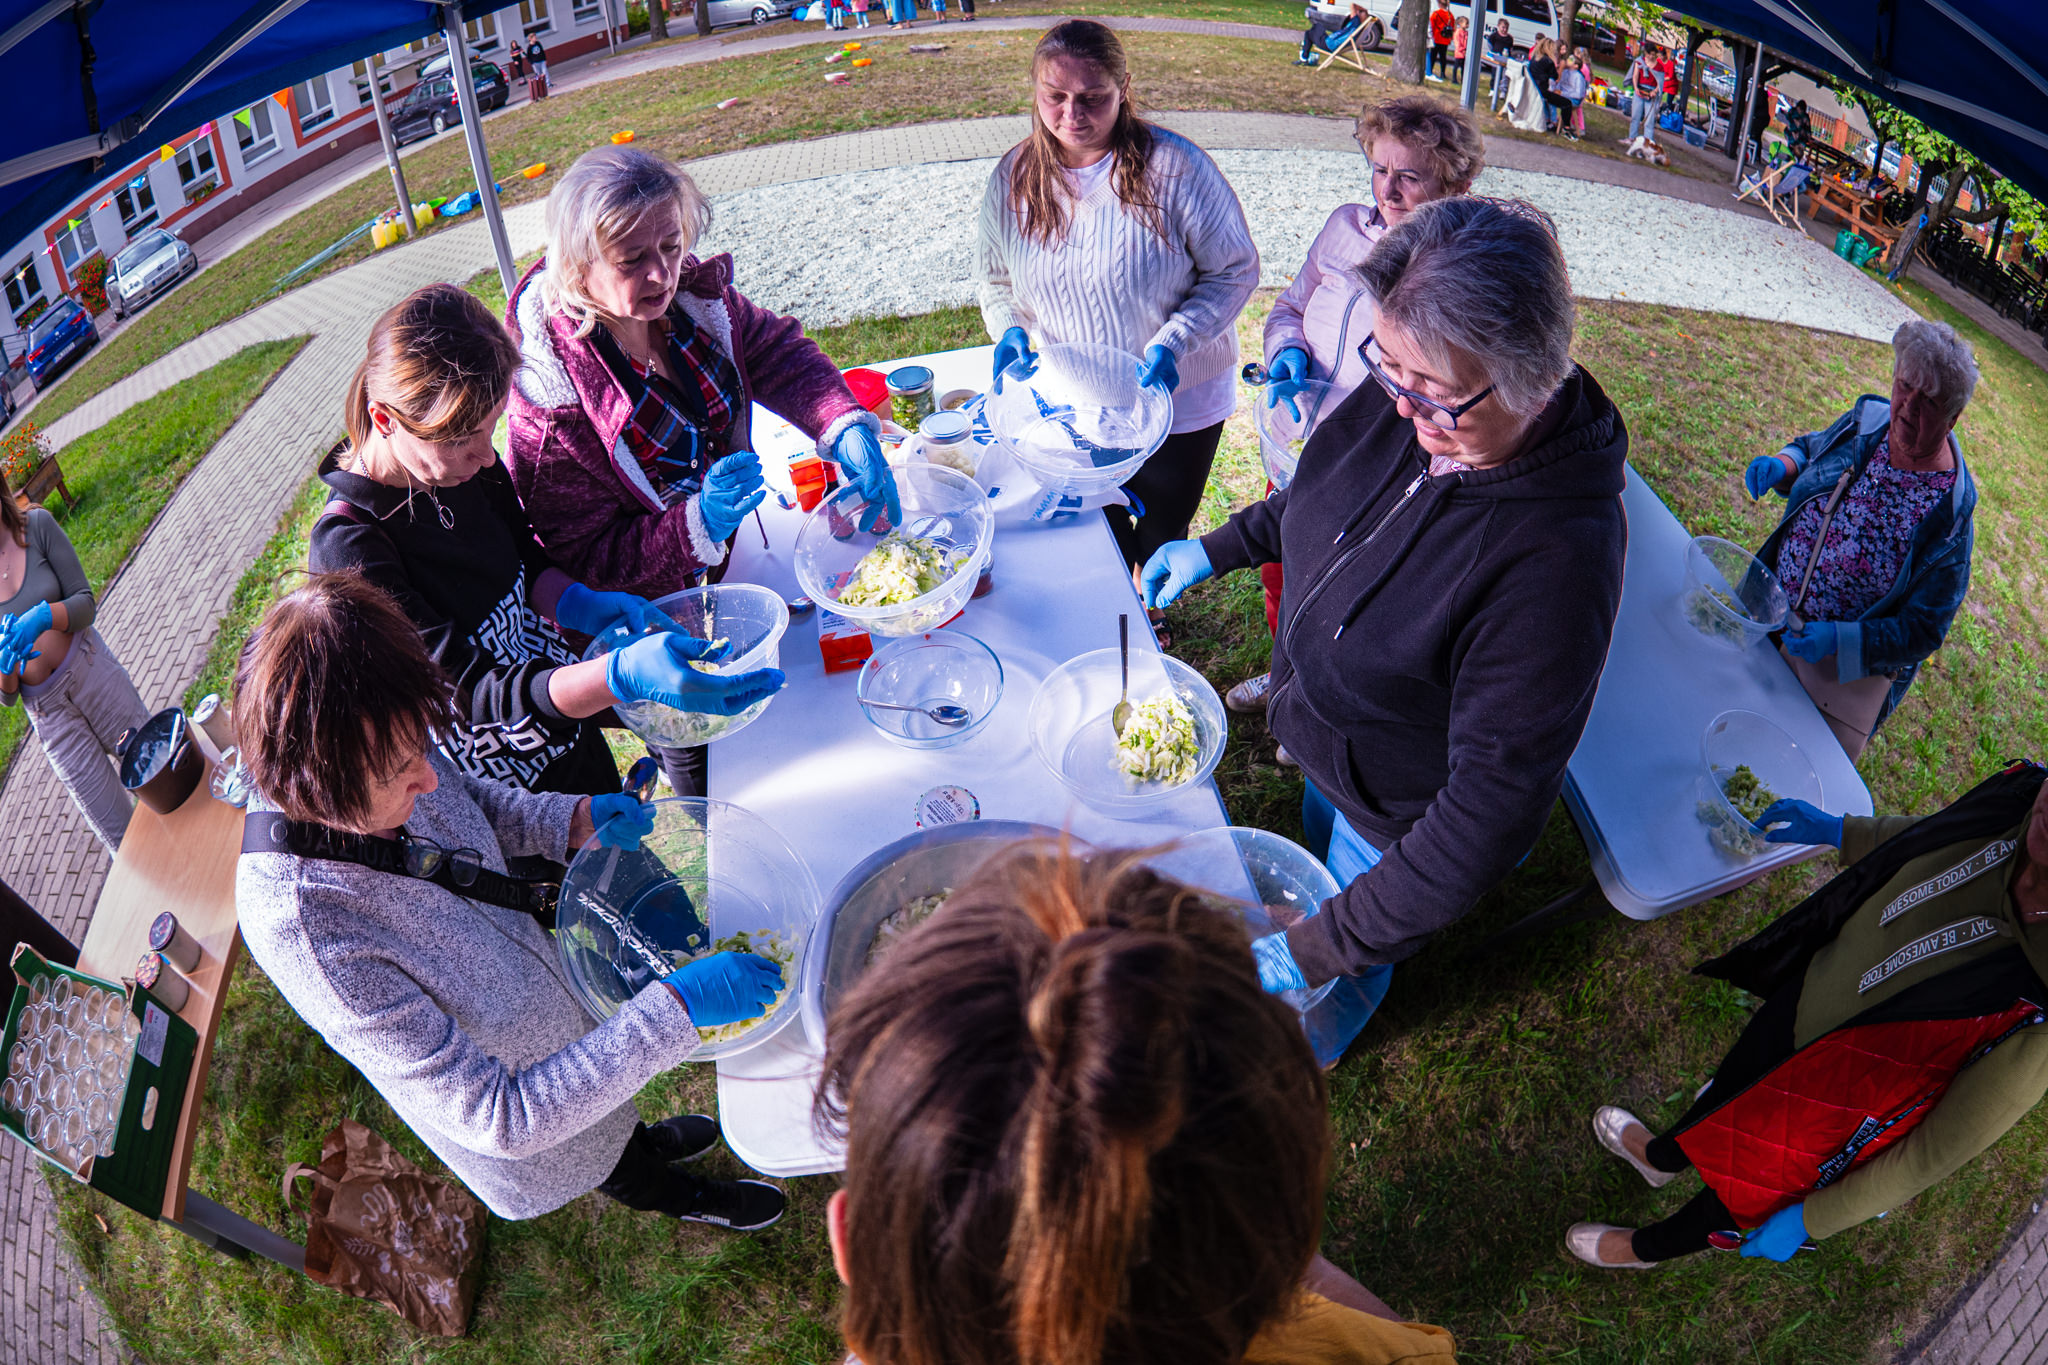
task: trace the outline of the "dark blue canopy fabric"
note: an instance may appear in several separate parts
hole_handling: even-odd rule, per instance
[[[0,153],[0,248],[31,232],[84,194],[98,181],[177,136],[321,73],[440,30],[442,7],[417,0],[7,0],[0,0],[0,71],[4,71],[7,139]],[[498,7],[489,0],[475,0],[464,12],[483,13]]]
[[[2048,4],[2042,0],[1683,0],[1672,9],[1707,26],[1754,41],[1870,90],[1957,143],[2038,198],[2048,200],[2048,36]]]

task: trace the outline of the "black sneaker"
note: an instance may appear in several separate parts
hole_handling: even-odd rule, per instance
[[[785,1210],[786,1200],[782,1191],[770,1183],[754,1180],[705,1182],[691,1210],[677,1215],[681,1220],[702,1222],[744,1232],[765,1229],[778,1221]]]
[[[643,1139],[661,1161],[672,1163],[694,1161],[711,1151],[718,1143],[720,1132],[717,1122],[707,1115],[675,1115],[656,1124],[642,1126]]]

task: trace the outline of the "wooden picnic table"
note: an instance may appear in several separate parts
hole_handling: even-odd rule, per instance
[[[1833,174],[1822,174],[1813,184],[1809,197],[1809,216],[1816,219],[1824,206],[1839,218],[1852,230],[1867,236],[1888,249],[1896,241],[1900,230],[1884,223],[1882,213],[1882,197],[1869,194]]]

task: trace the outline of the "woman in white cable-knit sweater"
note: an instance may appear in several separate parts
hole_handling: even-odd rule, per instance
[[[1212,159],[1190,141],[1135,116],[1123,50],[1112,30],[1091,20],[1067,20],[1048,31],[1034,50],[1033,132],[994,168],[983,200],[976,260],[980,307],[996,346],[995,373],[1031,356],[1030,345],[1091,342],[1142,355],[1141,379],[1169,388],[1175,401],[1170,436],[1125,487],[1143,511],[1110,508],[1112,528],[1128,563],[1137,567],[1161,544],[1184,536],[1200,499],[1223,426],[1236,405],[1236,319],[1259,281],[1258,255],[1236,195]]]

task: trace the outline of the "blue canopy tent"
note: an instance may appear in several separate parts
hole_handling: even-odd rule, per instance
[[[459,46],[462,19],[499,8],[489,0],[447,6],[413,0],[183,0],[0,0],[0,68],[8,72],[7,139],[0,160],[0,245],[32,232],[107,176],[194,127],[221,118],[321,73],[442,30]],[[488,178],[470,82],[457,82],[471,154],[503,271],[511,261]]]
[[[2038,198],[2048,200],[2048,13],[2042,0],[1684,0],[1673,12],[1755,43],[1863,87],[1961,145]]]

